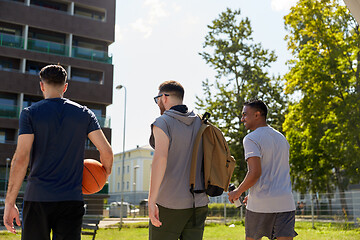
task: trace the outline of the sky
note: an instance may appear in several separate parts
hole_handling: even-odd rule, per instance
[[[107,108],[107,115],[111,117],[112,139],[112,146],[115,154],[123,152],[125,89],[114,89],[120,84],[125,86],[127,94],[126,103],[125,142],[125,152],[140,146],[147,145],[151,131],[149,126],[160,114],[159,110],[153,99],[158,93],[158,86],[163,82],[169,80],[175,80],[181,83],[185,90],[184,102],[190,109],[195,109],[196,96],[203,97],[202,82],[208,78],[210,82],[214,81],[215,72],[198,53],[204,51],[203,46],[208,29],[214,19],[218,18],[219,14],[229,8],[236,10],[240,9],[242,18],[248,17],[252,24],[254,42],[262,44],[263,48],[273,50],[278,57],[277,62],[273,64],[269,70],[270,75],[283,75],[289,70],[285,62],[292,57],[287,49],[287,44],[284,38],[287,33],[284,27],[284,16],[288,14],[291,6],[295,5],[296,0],[258,0],[254,1],[242,0],[116,0],[116,11],[115,42],[109,46],[109,52],[113,55],[114,77],[113,104]]]

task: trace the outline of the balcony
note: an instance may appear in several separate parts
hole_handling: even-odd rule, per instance
[[[46,53],[49,54],[54,54],[64,56],[69,56],[69,45],[53,42],[48,41],[29,38],[28,41],[28,50]],[[72,47],[72,57],[87,60],[105,63],[112,64],[112,56],[109,56],[108,52],[79,47]],[[24,49],[24,39],[20,36],[11,35],[2,33],[0,33],[0,46]]]
[[[14,105],[0,105],[0,117],[3,118],[19,118],[19,116],[20,110],[18,106]]]
[[[8,34],[0,33],[0,46],[10,47],[17,48],[24,48],[24,40],[21,36],[13,35]]]
[[[107,116],[96,116],[101,127],[104,128],[110,128],[111,126],[111,117]]]
[[[102,62],[111,64],[112,62],[112,56],[109,56],[109,54],[107,52],[96,50],[86,48],[78,47],[73,47],[72,50],[72,57],[84,59],[94,61]]]
[[[53,42],[29,38],[28,41],[28,50],[30,50],[47,53],[50,54],[54,54],[58,55],[67,56],[68,54],[68,46],[64,44]]]

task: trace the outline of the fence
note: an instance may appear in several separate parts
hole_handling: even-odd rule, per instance
[[[311,194],[313,193],[301,194],[294,192],[294,198],[296,209],[296,218],[301,220],[308,221],[350,222],[352,222],[357,226],[360,219],[360,190],[355,190],[351,191],[347,191],[343,193],[338,192],[332,193],[319,193]],[[221,196],[210,199],[211,203],[209,206],[209,216],[217,216],[237,219],[241,220],[245,213],[245,207],[243,206],[237,209],[235,208],[234,204],[230,204],[226,193]]]
[[[360,219],[360,190],[355,190],[342,193],[337,192],[333,193],[319,193],[313,194],[309,193],[305,194],[294,193],[294,200],[296,208],[296,218],[305,221],[316,221],[339,222],[354,223],[357,227]],[[226,192],[222,196],[210,198],[209,211],[208,216],[210,220],[227,222],[235,220],[243,220],[245,213],[245,206],[241,206],[240,208],[236,208],[234,204],[230,204]],[[109,217],[109,211],[111,202],[108,200],[109,195],[103,194],[95,194],[93,195],[85,196],[86,212],[87,215],[97,215],[103,217]],[[143,216],[147,214],[147,210],[139,211],[139,205],[130,207],[131,214],[128,216],[134,216],[134,214]],[[4,191],[0,191],[0,216],[2,212],[3,205],[1,204],[4,200]],[[21,209],[22,201],[22,194],[20,194],[17,200],[18,205]]]

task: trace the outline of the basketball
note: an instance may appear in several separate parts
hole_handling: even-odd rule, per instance
[[[105,170],[101,163],[99,161],[92,159],[85,159],[84,162],[83,176],[82,185],[82,190],[83,194],[92,194],[97,192],[101,190],[104,186],[106,182],[107,175]]]

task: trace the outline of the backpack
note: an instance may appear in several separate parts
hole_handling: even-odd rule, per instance
[[[229,184],[235,167],[235,159],[231,156],[228,145],[220,129],[211,124],[208,120],[210,115],[207,111],[202,118],[202,124],[197,134],[193,148],[191,165],[190,176],[190,191],[194,196],[194,193],[206,192],[207,195],[213,197],[221,195],[224,191],[228,191]],[[199,146],[201,138],[203,145],[203,153],[204,151],[203,162],[205,190],[194,190],[195,182],[196,164]]]

